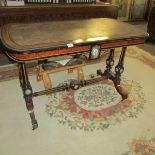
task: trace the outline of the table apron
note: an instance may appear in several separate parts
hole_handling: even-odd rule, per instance
[[[91,49],[94,44],[90,45],[87,45],[79,46],[71,48],[59,49],[48,51],[44,50],[46,51],[36,52],[26,53],[26,49],[25,48],[25,52],[21,53],[20,52],[16,53],[12,52],[6,52],[9,57],[13,59],[13,60],[18,62],[18,61],[22,62],[23,61],[28,61],[33,60],[42,59],[50,57],[52,57],[64,55],[76,54],[81,53],[85,53],[90,52]],[[145,43],[145,40],[147,39],[136,39],[134,40],[130,40],[114,41],[101,43],[97,43],[94,45],[98,45],[101,46],[101,49],[107,49],[120,47],[141,44]]]

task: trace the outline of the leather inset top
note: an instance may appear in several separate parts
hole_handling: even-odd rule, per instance
[[[38,23],[20,24],[16,23],[14,24],[10,24],[6,25],[1,28],[1,39],[3,44],[9,49],[13,51],[20,52],[27,51],[36,52],[42,50],[50,50],[54,48],[68,47],[81,44],[88,44],[98,42],[103,42],[111,40],[123,39],[124,40],[133,39],[138,37],[141,38],[147,38],[147,33],[143,31],[138,29],[134,26],[124,22],[120,22],[116,20],[107,18],[95,18],[97,19],[74,20],[64,21],[42,22]]]

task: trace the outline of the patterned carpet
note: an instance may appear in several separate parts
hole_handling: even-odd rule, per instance
[[[58,121],[60,123],[64,125],[66,124],[72,129],[82,129],[88,131],[98,130],[101,129],[103,130],[111,126],[126,120],[130,118],[134,118],[138,117],[138,115],[143,109],[146,102],[144,96],[143,90],[139,83],[132,81],[123,81],[126,85],[130,85],[131,88],[128,99],[121,101],[121,96],[117,92],[111,81],[106,80],[106,81],[96,84],[89,86],[83,87],[77,90],[74,90],[58,93],[51,95],[49,99],[52,100],[47,105],[46,110],[50,115],[51,117],[55,117]]]
[[[50,116],[50,117],[55,119],[62,125],[68,126],[70,129],[75,130],[93,131],[98,130],[108,130],[111,126],[115,126],[116,124],[120,124],[129,119],[135,119],[139,117],[139,114],[143,113],[144,108],[147,103],[142,85],[138,82],[133,80],[128,80],[123,78],[122,83],[129,93],[129,97],[125,100],[121,102],[121,96],[117,92],[113,84],[110,80],[106,80],[89,86],[83,87],[77,90],[72,90],[53,94],[49,96],[49,102],[46,106],[46,111]],[[130,150],[120,155],[155,155],[155,138],[150,139],[146,136],[131,140],[128,145]],[[127,56],[139,60],[145,64],[151,66],[149,67],[155,68],[155,59],[148,54],[145,53],[141,50],[137,48],[133,50],[133,48],[129,48]]]
[[[129,98],[121,102],[121,98],[116,91],[111,81],[107,80],[75,90],[67,91],[46,96],[41,96],[33,99],[34,103],[34,108],[39,125],[38,129],[34,131],[31,130],[31,122],[22,96],[22,92],[20,88],[18,78],[0,82],[0,154],[5,155],[35,155],[33,154],[42,155],[96,155],[155,155],[155,87],[154,83],[155,75],[155,58],[139,48],[135,47],[129,47],[127,51],[127,56],[125,59],[125,70],[122,76],[122,83],[123,85],[129,93]],[[105,57],[104,57],[96,63],[89,63],[84,66],[85,79],[90,78],[90,74],[95,74],[97,69],[104,69],[105,65]],[[74,72],[69,74],[65,72],[59,72],[49,76],[52,78],[53,86],[54,87],[70,78],[75,79],[76,75]],[[30,79],[34,92],[37,91],[42,90],[44,86],[42,81],[37,83],[35,74],[33,74]],[[119,52],[115,51],[115,63],[117,63]]]
[[[155,138],[149,139],[145,137],[141,137],[138,139],[133,139],[133,140],[131,143],[130,141],[129,148],[130,151],[127,152],[121,155],[132,155],[130,154],[137,155],[155,155]]]

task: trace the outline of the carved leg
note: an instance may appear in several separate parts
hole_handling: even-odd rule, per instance
[[[106,60],[106,70],[104,72],[104,77],[105,75],[108,79],[110,77],[112,73],[111,70],[114,64],[114,53],[115,49],[111,49],[110,52],[109,56]]]
[[[115,87],[117,91],[122,97],[123,100],[127,98],[128,96],[127,92],[125,92],[123,88],[122,88],[120,83],[121,79],[121,74],[123,73],[124,69],[124,60],[125,54],[127,47],[123,47],[122,50],[119,60],[119,61],[115,68],[115,74],[116,72],[115,77],[112,77],[111,79],[114,83]]]
[[[33,130],[37,128],[38,126],[36,118],[35,120],[35,115],[33,110],[34,108],[32,99],[33,91],[32,93],[32,88],[28,79],[28,77],[26,69],[25,63],[20,63],[19,66],[19,78],[21,87],[23,91],[23,95],[25,100],[27,109],[28,109],[29,113],[32,123],[32,128]]]
[[[103,76],[107,79],[111,79],[111,76],[113,76],[113,74],[111,70],[114,64],[114,53],[115,49],[110,49],[110,53],[107,59],[106,60],[106,68],[104,72],[104,73],[100,70],[101,69],[97,70],[97,75]]]
[[[102,76],[106,78],[107,79],[108,79],[112,80],[117,91],[122,97],[123,100],[127,98],[128,96],[127,92],[125,92],[125,91],[121,86],[120,81],[122,80],[120,79],[122,72],[123,74],[124,68],[124,60],[126,49],[126,47],[123,47],[122,50],[119,60],[119,61],[115,68],[115,73],[117,74],[113,74],[111,70],[113,65],[114,65],[114,49],[111,49],[110,52],[109,56],[106,61],[106,69],[103,74],[101,70],[97,70],[97,74]]]

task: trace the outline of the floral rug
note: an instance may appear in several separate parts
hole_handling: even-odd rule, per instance
[[[142,79],[136,78],[128,77],[128,75],[122,78],[122,82],[123,86],[128,90],[129,96],[126,100],[122,101],[120,96],[117,92],[113,84],[110,80],[105,80],[88,86],[82,87],[79,89],[56,93],[48,96],[48,104],[46,104],[46,111],[52,119],[56,120],[61,126],[65,126],[73,131],[83,131],[88,132],[95,133],[99,131],[105,132],[116,126],[117,132],[120,124],[122,127],[124,123],[127,127],[128,133],[126,134],[120,131],[118,134],[124,138],[118,137],[123,140],[121,142],[117,139],[121,149],[126,151],[119,153],[114,151],[117,150],[115,145],[111,148],[113,148],[113,154],[109,153],[111,155],[119,154],[120,155],[155,155],[155,140],[154,125],[149,126],[149,122],[155,120],[155,117],[151,114],[151,118],[148,118],[149,112],[145,112],[149,109],[152,114],[150,105],[154,107],[151,100],[148,101],[149,92],[153,92],[148,88],[143,86],[145,79],[148,81],[149,76],[147,72],[144,72],[145,68],[141,67],[139,71],[144,71],[143,77],[147,77]],[[134,47],[135,48],[129,48],[127,53],[127,57],[132,60],[139,61],[144,64],[154,69],[155,67],[155,58],[146,53],[142,50]],[[135,69],[135,75],[138,70],[136,71],[136,63],[132,66],[135,66],[134,69],[131,66],[131,73]],[[118,59],[119,54],[116,50],[115,55],[115,59]],[[131,126],[127,123],[134,121]],[[126,144],[126,149],[122,147]],[[137,132],[139,129],[139,135]],[[111,136],[109,132],[109,138]],[[151,71],[149,74],[152,75]],[[151,91],[147,91],[146,88],[149,90]],[[131,133],[132,139],[130,136]],[[106,154],[106,152],[102,151]]]
[[[52,117],[56,118],[60,123],[64,125],[68,125],[72,129],[81,129],[90,131],[102,129],[103,130],[111,126],[126,120],[130,118],[136,118],[143,109],[146,102],[144,96],[143,90],[139,83],[134,81],[130,81],[124,80],[123,82],[130,87],[129,97],[125,100],[121,102],[121,96],[117,92],[111,81],[107,80],[102,82],[81,88],[77,90],[72,90],[53,94],[49,97],[50,101],[46,106],[46,110],[50,115]]]
[[[129,151],[125,153],[121,154],[124,155],[155,155],[155,138],[149,139],[146,137],[141,137],[138,139],[133,139],[133,141],[129,143]]]
[[[131,118],[136,118],[143,109],[146,102],[144,93],[141,84],[133,80],[123,79],[122,83],[128,88],[129,97],[125,100],[121,102],[121,96],[117,92],[112,82],[108,80],[89,86],[83,87],[77,90],[73,90],[51,94],[49,97],[49,102],[46,106],[46,111],[50,116],[55,118],[61,124],[69,126],[72,129],[80,129],[90,131],[102,129],[103,130],[111,126],[124,121]],[[139,49],[134,51],[132,47],[128,49],[127,56],[133,58],[137,59],[150,66],[154,68],[155,67],[154,58],[149,55],[150,54],[144,53],[142,49],[140,54]],[[119,50],[115,52],[115,59],[119,59],[118,58],[120,52]],[[102,58],[105,59],[105,57]]]

